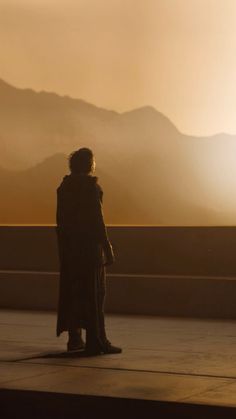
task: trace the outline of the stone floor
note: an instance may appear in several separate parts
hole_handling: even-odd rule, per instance
[[[34,391],[137,399],[236,407],[236,321],[222,321],[130,316],[107,316],[106,322],[109,339],[115,344],[122,346],[123,354],[86,357],[75,355],[68,357],[65,352],[67,336],[62,334],[60,338],[55,337],[55,313],[0,310],[0,389]]]

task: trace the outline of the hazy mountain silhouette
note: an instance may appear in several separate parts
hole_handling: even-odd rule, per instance
[[[58,154],[48,158],[43,162],[32,168],[20,171],[10,171],[0,168],[0,188],[1,194],[6,198],[2,200],[1,209],[1,223],[5,224],[12,223],[35,224],[46,223],[55,223],[56,198],[56,189],[63,177],[67,172],[67,156],[62,154]],[[136,221],[143,215],[136,205],[135,216],[133,214],[136,202],[130,198],[129,193],[126,187],[116,183],[115,179],[111,179],[98,170],[96,174],[104,179],[103,185],[105,189],[105,197],[106,203],[105,208],[106,218],[108,222],[120,223],[124,220],[131,223],[134,216]],[[117,192],[113,195],[113,187]]]
[[[55,223],[56,199],[56,188],[64,175],[68,172],[67,167],[67,156],[62,154],[58,154],[48,158],[43,162],[30,169],[15,171],[0,168],[0,188],[1,196],[5,196],[2,201],[0,214],[1,218],[1,224],[48,224]],[[116,177],[97,170],[97,174],[105,190],[104,199],[105,218],[108,224],[180,224],[187,225],[200,220],[211,222],[212,212],[206,209],[196,207],[188,202],[181,202],[175,201],[175,195],[171,196],[163,190],[159,195],[160,202],[157,206],[153,195],[153,185],[146,188],[144,184],[129,185],[129,182],[118,181]]]
[[[231,204],[234,169],[234,163],[232,159],[236,138],[223,134],[212,137],[192,137],[181,134],[168,118],[149,106],[120,114],[116,112],[102,109],[80,100],[44,92],[37,93],[29,89],[18,89],[0,80],[0,167],[0,193],[5,197],[0,213],[0,223],[55,223],[55,189],[67,170],[66,156],[74,149],[84,146],[89,146],[94,150],[97,160],[97,172],[105,192],[105,209],[107,223],[138,224],[168,224],[177,225],[232,224],[235,218],[233,211],[236,206],[235,199]],[[225,195],[221,195],[219,185],[224,192],[228,188],[228,198],[229,202],[225,202]]]

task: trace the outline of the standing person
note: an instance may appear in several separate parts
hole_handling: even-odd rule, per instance
[[[67,345],[68,352],[85,348],[88,355],[93,355],[105,353],[120,353],[121,349],[112,345],[107,338],[105,330],[104,317],[105,277],[105,266],[114,263],[114,256],[112,246],[109,240],[103,218],[102,203],[103,192],[97,181],[97,177],[93,175],[95,168],[95,159],[91,150],[87,148],[81,148],[70,155],[69,162],[70,174],[65,176],[57,190],[57,210],[56,214],[57,228],[56,226],[60,266],[60,277],[59,298],[57,320],[57,337],[64,331],[68,331],[69,338]],[[86,346],[82,339],[81,329],[86,329]]]

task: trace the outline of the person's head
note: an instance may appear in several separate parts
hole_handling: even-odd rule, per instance
[[[69,167],[72,174],[88,174],[95,171],[95,161],[93,153],[91,149],[87,148],[81,148],[71,153],[69,157]]]

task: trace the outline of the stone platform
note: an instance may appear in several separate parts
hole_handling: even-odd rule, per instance
[[[101,414],[105,417],[125,417],[186,418],[236,418],[236,321],[217,320],[199,320],[175,318],[162,318],[147,316],[131,316],[111,315],[107,316],[107,329],[110,340],[124,349],[121,355],[109,355],[86,357],[81,354],[68,355],[65,351],[67,336],[63,335],[57,339],[55,335],[55,313],[0,310],[0,396],[1,418],[63,418],[67,417],[94,418]]]

